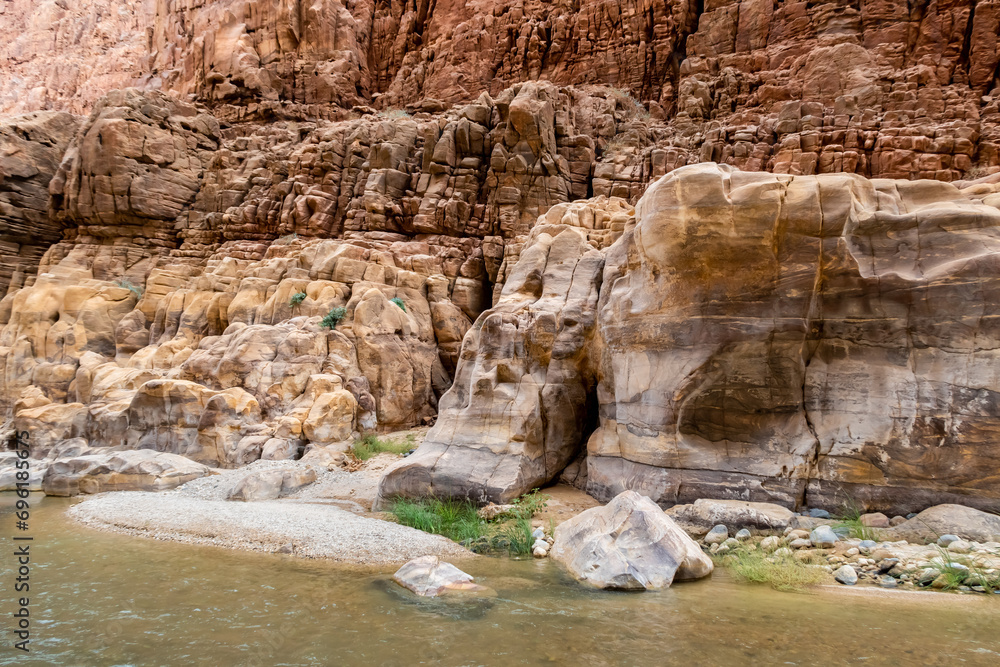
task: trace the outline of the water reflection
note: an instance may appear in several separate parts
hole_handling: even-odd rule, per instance
[[[127,665],[238,664],[283,665],[663,665],[794,664],[935,665],[954,660],[967,665],[1000,665],[1000,601],[928,594],[877,598],[814,594],[780,594],[765,588],[735,585],[722,574],[657,593],[607,593],[580,587],[550,562],[479,559],[462,566],[496,594],[463,604],[415,599],[389,581],[390,572],[369,572],[318,562],[169,543],[98,532],[74,524],[62,514],[71,501],[35,496],[33,502],[32,652],[28,661],[5,645],[1,664]],[[12,558],[0,559],[4,584],[3,617],[10,620]],[[1,522],[10,536],[12,495],[4,493]]]

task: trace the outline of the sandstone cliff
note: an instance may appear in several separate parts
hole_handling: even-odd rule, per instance
[[[0,26],[11,37],[0,49],[0,224],[0,406],[15,427],[37,431],[41,451],[79,445],[152,448],[227,467],[263,458],[293,458],[368,430],[438,422],[421,451],[384,482],[384,493],[444,493],[501,499],[564,474],[601,498],[634,487],[666,504],[710,494],[830,505],[842,491],[880,508],[918,507],[944,497],[995,508],[1000,492],[992,472],[991,296],[997,154],[998,3],[972,0],[938,3],[717,1],[652,3],[354,1],[2,0]],[[321,326],[324,316],[343,308],[337,326]]]

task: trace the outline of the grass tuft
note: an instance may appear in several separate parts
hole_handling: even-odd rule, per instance
[[[326,316],[325,315],[320,324],[322,328],[334,329],[339,322],[346,316],[346,308],[342,307],[337,307],[330,310]]]
[[[880,541],[882,536],[881,531],[865,525],[861,521],[862,510],[850,496],[844,503],[841,515],[832,527],[836,530],[838,528],[847,528],[849,538],[865,540]]]
[[[742,546],[722,556],[712,556],[716,564],[728,568],[737,580],[745,583],[766,584],[779,591],[798,591],[821,582],[826,578],[825,572],[819,568],[804,564],[792,557],[769,554],[759,549],[751,550]]]
[[[544,506],[549,498],[536,490],[512,502],[517,508],[511,517],[494,521],[487,521],[479,518],[477,505],[467,500],[443,500],[432,498],[415,500],[398,498],[392,502],[389,511],[399,523],[431,533],[443,535],[464,544],[473,551],[479,553],[492,553],[503,552],[513,556],[529,556],[533,543],[531,518],[536,511]]]
[[[394,501],[389,510],[400,524],[415,528],[425,532],[442,535],[457,542],[480,539],[484,534],[485,522],[478,517],[476,506],[469,501],[447,500],[433,498],[416,501],[401,499]]]
[[[290,300],[289,306],[293,308],[299,306],[307,297],[307,292],[301,291],[293,295]]]
[[[404,454],[413,448],[413,438],[409,437],[406,441],[400,443],[395,441],[378,438],[375,434],[364,434],[362,438],[355,442],[352,448],[352,452],[357,459],[365,461],[380,453]]]

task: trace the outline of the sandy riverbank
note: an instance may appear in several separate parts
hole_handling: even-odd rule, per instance
[[[462,559],[475,558],[474,554],[445,538],[389,522],[361,516],[329,505],[281,500],[246,503],[221,500],[207,500],[175,493],[118,492],[94,496],[70,508],[69,514],[86,525],[100,529],[151,538],[253,551],[288,553],[305,558],[324,558],[339,562],[364,565],[386,565],[405,562],[418,556],[433,554],[443,558]]]

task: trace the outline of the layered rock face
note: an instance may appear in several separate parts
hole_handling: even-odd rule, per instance
[[[843,492],[886,510],[918,509],[941,500],[996,506],[991,314],[1000,110],[996,96],[1000,10],[981,0],[939,3],[707,1],[568,3],[289,0],[0,2],[0,113],[0,152],[0,406],[13,427],[31,430],[40,456],[83,438],[89,447],[154,449],[222,467],[301,455],[369,431],[437,422],[422,448],[383,481],[382,495],[435,493],[501,501],[561,475],[602,498],[635,488],[665,504],[709,496],[833,506]]]
[[[681,168],[652,185],[636,206],[635,220],[608,249],[587,251],[604,264],[602,278],[589,284],[600,293],[597,312],[572,320],[595,326],[593,335],[576,335],[574,379],[596,378],[600,423],[586,444],[587,491],[602,499],[635,489],[665,505],[711,497],[835,507],[849,495],[867,505],[902,513],[944,498],[987,507],[1000,505],[993,464],[1000,454],[991,435],[997,427],[995,352],[1000,210],[997,184],[984,182],[962,190],[945,183],[871,180],[849,175],[809,177],[746,173],[713,164]],[[518,378],[501,413],[495,395],[511,383],[501,371],[521,360],[516,342],[533,340],[529,330],[510,343],[499,336],[468,335],[456,377],[475,376],[474,392],[458,382],[442,401],[440,419],[416,457],[386,475],[381,493],[454,493],[456,489],[502,501],[545,481],[536,471],[548,460],[567,461],[576,452],[564,448],[564,433],[579,427],[579,415],[564,409],[545,412],[543,442],[528,451],[511,416],[536,405]],[[475,324],[485,329],[506,305],[503,298]],[[529,243],[513,273],[531,266]]]

